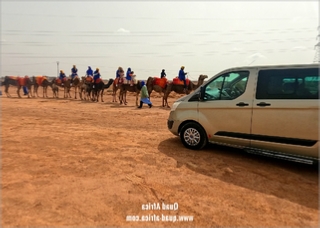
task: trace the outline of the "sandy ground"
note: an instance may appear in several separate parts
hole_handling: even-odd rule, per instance
[[[2,133],[1,142],[2,180],[1,203],[2,217],[1,226],[126,226],[153,227],[157,226],[196,227],[228,226],[257,227],[287,226],[304,227],[317,227],[319,223],[318,216],[319,212],[318,173],[317,167],[293,163],[244,153],[243,151],[211,145],[203,151],[191,151],[183,147],[179,139],[167,130],[166,122],[170,110],[160,107],[161,101],[158,95],[152,97],[155,106],[150,109],[146,106],[140,110],[136,108],[133,94],[128,95],[129,104],[125,106],[113,103],[111,93],[106,93],[104,103],[93,103],[70,99],[16,98],[15,89],[11,88],[12,99],[1,95]],[[126,217],[131,215],[149,216],[155,220],[164,216],[193,216],[193,221],[178,221],[174,222],[156,221],[145,222],[126,221]],[[174,204],[178,206],[177,210],[142,210],[143,204]],[[168,101],[171,106],[175,99],[171,97]],[[42,94],[41,87],[38,94]]]

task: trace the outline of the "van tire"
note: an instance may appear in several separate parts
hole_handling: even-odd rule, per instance
[[[207,145],[208,141],[206,134],[204,130],[199,124],[195,123],[191,122],[193,123],[186,123],[186,124],[182,126],[180,133],[180,138],[184,146],[189,149],[198,150],[202,149]],[[192,134],[192,138],[190,139],[188,135],[191,133]]]

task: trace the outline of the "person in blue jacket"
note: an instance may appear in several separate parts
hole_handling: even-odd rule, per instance
[[[100,78],[101,76],[99,70],[99,68],[96,68],[96,72],[95,70],[93,78],[94,81],[93,82],[95,87],[96,80]]]
[[[93,71],[90,66],[88,66],[88,70],[86,72],[86,76],[89,77],[93,77]]]
[[[116,72],[116,79],[119,78],[120,78],[121,74],[122,73],[120,73],[122,68],[120,67],[119,66]]]
[[[28,90],[27,86],[23,86],[23,89],[24,95],[28,95]],[[28,75],[25,75],[25,79],[28,78]]]
[[[121,82],[122,80],[122,76],[124,72],[123,68],[122,67],[118,67],[117,71],[116,72],[116,85],[117,87],[119,83],[123,83]]]
[[[26,86],[23,86],[23,89],[24,95],[28,95],[28,90]]]
[[[66,79],[66,76],[63,70],[60,70],[60,73],[59,78],[61,81],[61,85],[63,85],[63,81],[65,77]]]
[[[182,66],[181,65],[181,69],[180,69],[178,78],[182,81],[184,82],[184,87],[185,93],[187,89],[187,85],[185,75],[188,74],[184,72],[184,68],[186,67]]]
[[[127,84],[132,84],[131,81],[132,77],[130,76],[132,76],[132,72],[130,66],[127,71],[126,76]]]
[[[78,76],[77,72],[78,70],[76,67],[76,65],[73,65],[73,68],[71,70],[71,84],[70,85],[72,86],[73,81],[76,76]]]

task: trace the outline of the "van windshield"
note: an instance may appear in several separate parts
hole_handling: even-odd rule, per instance
[[[205,90],[204,99],[205,101],[210,100],[231,100],[236,98],[243,94],[245,91],[249,74],[249,72],[247,71],[242,71],[238,72],[232,72],[225,74],[222,75],[216,78],[207,84],[205,86]]]

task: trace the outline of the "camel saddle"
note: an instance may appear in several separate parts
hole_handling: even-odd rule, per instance
[[[172,82],[172,84],[177,85],[184,85],[184,82],[177,77],[175,77]],[[190,80],[188,79],[186,79],[186,85],[188,86],[190,84]]]
[[[26,84],[26,80],[27,82],[28,77],[17,77],[16,79],[18,83],[19,86],[25,86]]]
[[[90,76],[87,76],[85,79],[85,80],[87,83],[91,83],[93,80],[94,79]]]
[[[17,80],[19,78],[16,76],[9,76],[9,78],[13,80]]]
[[[37,76],[36,79],[36,83],[40,86],[41,85],[43,81],[47,79],[45,76]]]
[[[154,77],[153,84],[156,85],[157,85],[164,89],[166,86],[168,82],[167,78],[163,77],[164,78]]]
[[[21,86],[25,86],[25,84],[26,82],[24,77],[14,76],[9,76],[10,79],[13,80],[17,81],[17,85]]]
[[[113,83],[115,84],[113,85],[118,85],[119,83],[119,85],[124,83],[124,82],[123,78],[116,78]]]
[[[65,78],[63,78],[62,82],[60,78],[58,78],[56,79],[56,83],[59,84],[63,83],[67,81],[67,80],[66,76]]]
[[[103,80],[100,78],[96,79],[95,82],[96,84],[101,82]]]
[[[25,86],[26,84],[27,79],[29,79],[29,77],[27,76],[23,77],[17,76],[9,76],[10,79],[13,80],[17,81],[17,85],[20,86]]]

